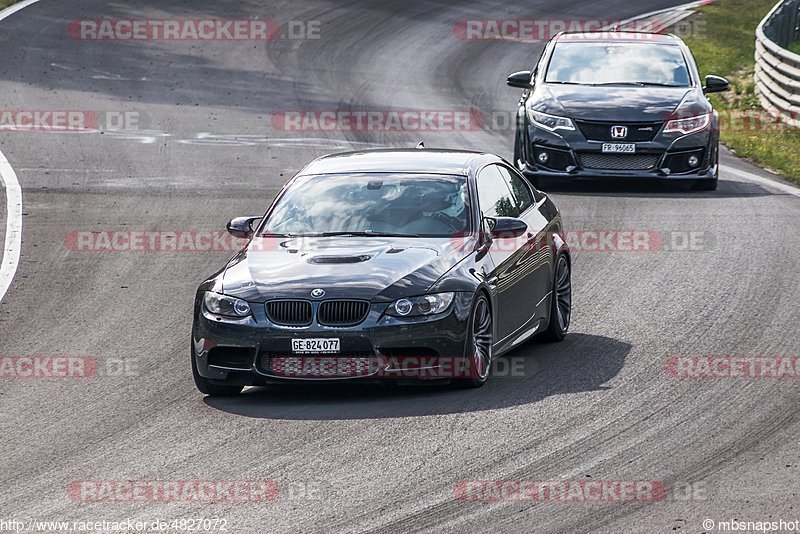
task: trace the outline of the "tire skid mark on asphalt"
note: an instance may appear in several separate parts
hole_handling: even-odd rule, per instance
[[[438,491],[426,492],[427,497],[432,503],[388,522],[366,527],[361,531],[373,534],[387,534],[400,531],[412,531],[423,525],[430,530],[449,531],[469,518],[484,517],[497,508],[515,506],[513,502],[500,502],[469,509],[453,498],[450,487]],[[790,410],[779,412],[761,423],[766,432],[744,436],[714,453],[710,458],[688,466],[678,473],[671,473],[658,479],[669,488],[683,480],[707,480],[720,470],[730,466],[731,461],[763,440],[763,436],[798,420],[797,414]],[[588,515],[576,519],[574,524],[562,526],[561,532],[602,531],[614,531],[610,527],[622,518],[646,510],[649,503],[625,503],[625,505],[591,511]],[[567,449],[558,449],[545,456],[501,476],[494,480],[535,480],[551,459],[566,454],[577,454]],[[586,455],[587,447],[603,446],[591,442],[596,441],[595,433],[586,433],[576,441],[570,441],[570,448],[577,446],[580,456],[576,458],[575,467],[561,477],[566,480],[583,479],[583,473],[597,469],[597,463],[593,460],[593,469],[588,465],[580,465],[580,457]],[[545,515],[554,508],[554,503],[537,503],[538,513]],[[498,531],[505,531],[500,525],[512,527],[515,520],[507,518],[495,526]],[[371,519],[371,513],[365,513],[358,519],[365,521]],[[353,519],[349,518],[346,526],[353,525]],[[496,461],[483,467],[497,466]],[[602,430],[609,431],[610,427],[606,424]],[[336,527],[344,527],[346,523],[339,523]],[[634,425],[642,424],[647,421],[637,421]],[[619,428],[613,432],[619,434]]]

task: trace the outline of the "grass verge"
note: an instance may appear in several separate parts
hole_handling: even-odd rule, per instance
[[[0,10],[20,1],[21,0],[0,0]]]
[[[726,77],[731,81],[732,92],[709,96],[722,117],[721,140],[739,156],[771,170],[795,182],[800,184],[800,130],[781,126],[777,128],[768,121],[750,120],[735,120],[730,117],[740,117],[746,114],[758,115],[762,109],[755,91],[754,75],[755,29],[778,0],[718,0],[717,2],[700,8],[694,17],[694,21],[703,21],[702,25],[694,25],[704,29],[703,33],[685,39],[696,58],[702,75],[714,74]]]

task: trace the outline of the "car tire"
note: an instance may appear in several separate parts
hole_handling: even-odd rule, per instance
[[[693,184],[692,188],[697,191],[713,191],[717,190],[718,184],[718,178],[713,179],[699,180]]]
[[[571,320],[572,304],[571,277],[571,264],[569,259],[565,254],[560,254],[556,257],[553,287],[553,296],[550,307],[550,320],[547,329],[539,336],[543,341],[558,342],[563,340],[568,332]]]
[[[469,325],[465,349],[464,367],[460,377],[455,379],[455,385],[460,388],[468,389],[481,387],[486,383],[491,373],[493,354],[494,328],[492,310],[488,299],[485,294],[481,292],[475,298],[469,320]]]
[[[196,356],[193,343],[191,343],[191,365],[194,381],[198,390],[202,393],[206,395],[218,397],[235,396],[242,392],[243,386],[216,384],[201,376],[198,371],[196,361]]]

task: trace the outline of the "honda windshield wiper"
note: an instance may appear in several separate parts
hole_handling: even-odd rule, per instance
[[[592,84],[595,86],[606,86],[615,85],[634,86],[638,86],[642,87],[646,86],[669,87],[681,87],[680,85],[655,82],[645,82],[641,81],[629,82],[608,82]]]
[[[343,236],[356,237],[419,237],[418,234],[382,232],[369,230],[367,231],[351,231],[325,232],[319,235],[325,237]]]

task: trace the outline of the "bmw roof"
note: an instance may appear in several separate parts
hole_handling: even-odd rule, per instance
[[[461,150],[435,149],[422,148],[424,149],[382,149],[342,153],[323,156],[313,161],[300,172],[303,175],[352,173],[358,172],[371,173],[379,172],[396,173],[466,175],[469,167],[477,159],[491,161],[500,161],[500,157],[487,153]]]

